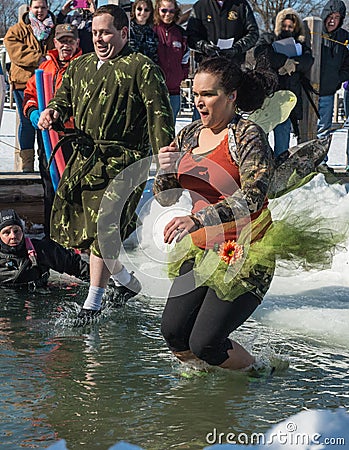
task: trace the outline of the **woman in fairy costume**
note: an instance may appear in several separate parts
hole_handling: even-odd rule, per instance
[[[172,145],[160,149],[159,156],[160,169],[154,183],[156,198],[162,206],[172,205],[178,200],[184,188],[190,191],[193,204],[191,214],[173,218],[164,228],[165,243],[177,242],[170,254],[169,272],[173,282],[162,318],[162,333],[170,349],[181,361],[202,360],[211,365],[229,369],[244,369],[254,364],[254,357],[239,344],[227,336],[246,321],[261,302],[272,281],[278,250],[273,246],[275,237],[282,239],[290,235],[291,228],[286,224],[277,227],[272,224],[267,195],[270,190],[284,189],[279,180],[286,186],[285,174],[306,175],[320,162],[324,151],[323,144],[309,142],[305,160],[303,150],[299,152],[300,160],[291,155],[290,161],[280,172],[280,178],[275,180],[275,169],[280,162],[274,158],[265,133],[259,125],[238,115],[237,109],[250,112],[261,107],[265,98],[275,89],[275,76],[268,70],[244,70],[223,58],[211,58],[201,63],[194,77],[193,88],[195,103],[202,119],[183,128]],[[316,251],[321,240],[301,231],[295,237],[295,248],[303,249],[298,240],[304,234]],[[285,247],[285,254],[294,254],[294,249]]]
[[[172,145],[161,149],[159,155],[160,170],[154,184],[154,190],[161,205],[167,205],[177,200],[182,188],[190,190],[193,203],[192,215],[173,218],[164,229],[164,240],[168,243],[180,240],[189,232],[195,249],[200,253],[210,249],[218,256],[216,263],[234,267],[233,260],[239,265],[246,258],[245,249],[238,241],[239,232],[250,224],[255,240],[270,225],[271,219],[267,211],[267,194],[274,170],[274,158],[266,136],[262,129],[251,121],[243,119],[236,112],[237,107],[248,112],[260,108],[265,98],[274,89],[275,77],[271,72],[242,71],[238,66],[223,58],[213,58],[202,62],[194,78],[193,90],[196,106],[202,119],[184,128]],[[229,286],[227,293],[212,280],[208,279],[202,284],[197,282],[197,264],[195,251],[190,250],[184,259],[172,264],[173,271],[179,274],[174,280],[163,315],[162,332],[169,347],[180,360],[185,361],[195,358],[203,360],[209,364],[231,369],[240,369],[251,365],[255,360],[242,346],[228,338],[229,334],[247,320],[260,303],[271,282],[274,270],[273,264],[266,266],[254,264],[243,278],[236,273],[240,280],[236,286]],[[258,222],[258,233],[253,230],[253,221]],[[211,261],[209,271],[216,272]]]

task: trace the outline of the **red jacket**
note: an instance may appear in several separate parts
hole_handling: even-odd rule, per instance
[[[188,76],[189,68],[189,50],[187,46],[187,40],[184,34],[184,30],[178,25],[174,23],[167,25],[162,22],[153,28],[159,39],[158,50],[158,63],[165,75],[166,83],[170,95],[180,95],[180,84]]]
[[[80,48],[77,52],[64,66],[60,67],[58,57],[58,52],[55,48],[54,50],[49,51],[47,56],[51,58],[47,60],[40,64],[39,68],[44,70],[45,73],[49,73],[52,75],[53,83],[53,96],[60,86],[62,82],[62,77],[68,66],[71,61],[76,58],[83,54]],[[28,81],[24,92],[24,96],[23,107],[24,115],[29,118],[29,116],[33,109],[38,109],[38,102],[37,95],[35,73]],[[74,127],[72,118],[65,126]]]

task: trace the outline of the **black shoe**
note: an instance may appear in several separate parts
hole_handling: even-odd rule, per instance
[[[76,319],[73,320],[73,327],[80,327],[92,324],[92,323],[96,322],[96,320],[101,313],[101,310],[94,310],[86,309],[82,308],[78,314]]]
[[[140,281],[134,276],[134,272],[131,272],[131,278],[130,282],[126,285],[116,286],[114,282],[110,283],[107,287],[105,295],[106,300],[111,301],[116,307],[120,307],[124,305],[129,299],[137,295],[141,291],[142,287]]]

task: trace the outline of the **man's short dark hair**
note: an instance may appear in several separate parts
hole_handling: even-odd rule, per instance
[[[127,15],[123,9],[123,8],[117,5],[112,4],[108,4],[102,6],[97,9],[93,15],[93,17],[102,16],[100,15],[106,14],[110,14],[113,18],[113,23],[114,27],[118,30],[120,30],[124,27],[129,27],[129,20]]]

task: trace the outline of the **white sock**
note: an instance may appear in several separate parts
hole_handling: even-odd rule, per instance
[[[131,281],[131,275],[123,265],[123,268],[117,273],[112,275],[112,277],[114,281],[117,286],[126,285]]]
[[[93,286],[90,286],[89,289],[88,295],[84,303],[83,307],[84,309],[95,310],[99,310],[101,306],[101,303],[103,295],[105,291],[105,288]]]

